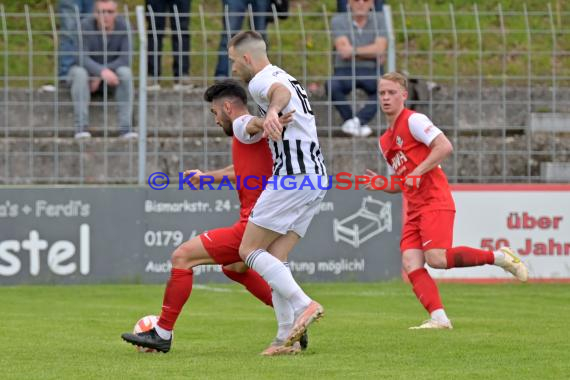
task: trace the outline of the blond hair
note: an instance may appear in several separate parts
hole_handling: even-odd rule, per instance
[[[383,79],[398,83],[403,89],[407,90],[408,79],[405,75],[399,72],[390,72],[383,75],[382,75],[381,79]]]

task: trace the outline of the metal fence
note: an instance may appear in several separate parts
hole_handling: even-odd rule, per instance
[[[171,175],[188,168],[213,169],[230,163],[230,143],[214,125],[208,105],[202,101],[203,90],[215,81],[214,68],[218,60],[219,39],[233,14],[211,4],[195,4],[190,14],[171,13],[163,14],[141,8],[120,10],[128,22],[128,34],[132,49],[132,66],[135,79],[134,118],[135,130],[141,132],[138,140],[125,140],[118,136],[115,99],[106,91],[91,101],[89,126],[94,138],[86,140],[74,140],[73,109],[68,86],[58,78],[58,44],[63,35],[59,28],[60,16],[51,6],[41,11],[24,6],[24,12],[9,12],[0,4],[0,80],[2,84],[0,111],[0,182],[4,184],[57,184],[144,183],[147,175],[159,170]],[[390,45],[385,68],[406,71],[412,80],[410,106],[429,115],[454,143],[454,154],[444,165],[452,182],[525,182],[568,181],[570,154],[570,12],[545,4],[542,10],[528,10],[522,3],[517,10],[504,10],[499,3],[496,7],[456,9],[451,4],[431,9],[428,5],[412,10],[396,5],[384,9]],[[367,168],[384,170],[385,165],[378,155],[376,138],[386,127],[384,119],[379,113],[370,124],[376,134],[367,138],[346,137],[341,130],[342,121],[324,88],[332,73],[332,40],[330,21],[334,13],[323,4],[318,10],[303,8],[300,3],[292,2],[287,20],[280,19],[275,8],[263,14],[272,21],[266,31],[271,61],[293,74],[308,90],[329,172],[348,171],[359,175]],[[161,35],[165,37],[160,78],[149,78],[145,69],[151,56],[147,56],[148,37],[155,44]],[[177,86],[171,67],[174,59],[182,60],[185,55],[190,59],[190,71],[183,86]],[[369,101],[360,91],[353,91],[345,102],[359,108]],[[184,36],[190,36],[190,50],[173,52],[171,40],[176,39],[179,47]],[[156,19],[163,16],[174,20],[164,32],[156,28]],[[180,19],[189,17],[189,30],[181,30]],[[251,9],[241,16],[250,21],[257,15]],[[161,84],[159,91],[151,85]]]

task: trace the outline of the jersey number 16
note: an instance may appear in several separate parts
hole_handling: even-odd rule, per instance
[[[290,80],[290,82],[294,88],[296,92],[303,107],[304,112],[309,114],[314,115],[312,110],[308,101],[308,96],[306,92],[299,82],[296,80]]]

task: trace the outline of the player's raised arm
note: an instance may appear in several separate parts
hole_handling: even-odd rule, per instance
[[[246,132],[251,135],[254,135],[260,132],[264,131],[263,125],[265,120],[264,118],[254,117],[248,123],[246,127]],[[283,115],[279,117],[279,122],[281,127],[284,127],[292,121],[295,110],[292,110]],[[264,133],[263,137],[269,138],[274,141],[280,140],[282,136],[281,131],[277,130],[273,130],[271,134]]]
[[[277,133],[281,134],[282,130],[282,126],[279,120],[279,113],[289,104],[291,97],[291,93],[282,83],[273,83],[270,88],[267,95],[269,100],[269,105],[263,125],[265,133],[269,136],[273,135]]]
[[[235,182],[236,178],[233,164],[228,166],[221,169],[205,172],[203,172],[198,169],[185,170],[183,174],[184,178],[192,176],[189,180],[194,186],[200,185],[200,177],[206,177],[213,178],[215,183],[220,183],[225,177],[230,181]]]
[[[221,181],[222,181],[222,179],[226,178],[231,181],[235,181],[236,177],[234,169],[234,165],[230,165],[226,167],[218,170],[207,172],[207,174],[214,177],[214,182],[217,183]]]

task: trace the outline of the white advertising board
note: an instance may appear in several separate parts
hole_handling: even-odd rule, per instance
[[[468,246],[494,250],[504,246],[510,246],[529,267],[529,276],[531,281],[570,280],[570,185],[456,185],[452,188],[457,210],[455,222],[453,246]],[[430,274],[437,279],[492,280],[512,279],[511,275],[494,266],[485,265],[481,267],[463,268],[456,268],[449,270],[437,270],[429,268]]]

